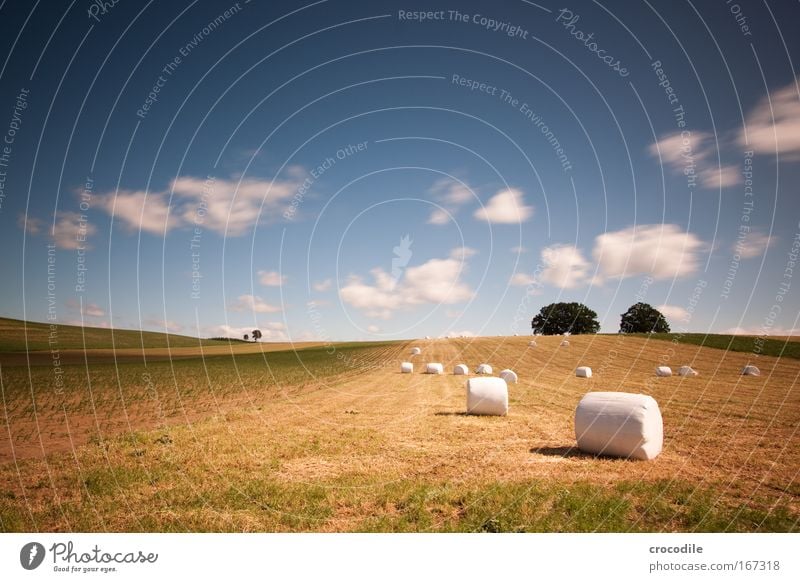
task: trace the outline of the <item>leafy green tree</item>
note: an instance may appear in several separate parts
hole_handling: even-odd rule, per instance
[[[573,334],[588,334],[597,333],[600,327],[596,313],[583,304],[575,302],[567,303],[561,302],[544,306],[531,322],[532,328],[535,334],[551,335],[568,333]]]
[[[662,313],[647,303],[638,302],[630,307],[621,317],[620,333],[670,333],[670,327]]]
[[[254,329],[251,334],[253,339],[253,340],[257,342],[262,336],[262,332],[258,329]]]
[[[248,334],[244,334],[243,337],[244,340],[247,341],[249,340],[249,336]]]

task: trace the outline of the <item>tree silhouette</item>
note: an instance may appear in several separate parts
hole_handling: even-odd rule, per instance
[[[533,333],[538,334],[550,335],[567,333],[574,334],[586,334],[597,333],[600,327],[596,313],[581,303],[571,302],[573,303],[555,303],[544,306],[531,322]]]

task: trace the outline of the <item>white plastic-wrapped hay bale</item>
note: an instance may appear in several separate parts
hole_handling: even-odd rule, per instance
[[[443,374],[443,365],[440,363],[428,363],[426,366],[426,374]]]
[[[410,362],[405,362],[401,363],[401,373],[413,373],[413,364]]]
[[[590,367],[586,366],[581,366],[576,368],[575,373],[576,377],[587,378],[592,378],[592,371]]]
[[[670,367],[666,366],[658,366],[655,370],[656,376],[663,377],[667,377],[672,376],[672,371]]]
[[[487,364],[481,364],[477,367],[476,372],[476,374],[483,374],[487,375],[492,374],[493,370],[491,366]]]
[[[507,384],[518,384],[518,377],[516,373],[512,370],[508,369],[504,369],[499,373],[499,377],[506,381]]]
[[[471,378],[466,382],[467,400],[467,413],[475,415],[494,415],[505,416],[508,412],[508,389],[505,379],[493,377],[491,378]]]
[[[678,370],[678,375],[684,377],[695,377],[699,375],[699,373],[689,366],[681,366]]]
[[[426,341],[427,340],[431,339],[431,337],[429,336],[425,336]]]
[[[569,347],[570,343],[569,340],[568,340],[565,339],[560,342],[560,347]]]
[[[644,460],[654,459],[661,452],[663,444],[663,421],[657,402],[651,396],[618,392],[589,392],[582,398],[575,411],[575,431],[578,447],[584,452]]]
[[[422,351],[419,347],[415,347],[410,350],[411,355],[418,355],[422,353]]]
[[[454,375],[468,375],[468,367],[464,364],[459,364],[454,367]]]
[[[529,347],[537,347],[537,342],[534,340],[530,340],[528,344]]]
[[[748,364],[742,369],[741,374],[751,376],[760,376],[761,374],[760,370],[756,366]]]

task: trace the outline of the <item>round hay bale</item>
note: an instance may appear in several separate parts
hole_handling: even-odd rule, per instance
[[[487,364],[480,364],[477,368],[475,373],[478,374],[483,374],[487,375],[492,374],[493,370],[491,366]]]
[[[560,342],[560,347],[569,347],[570,345],[570,341],[565,339]]]
[[[586,366],[581,366],[576,368],[575,373],[576,377],[588,378],[592,378],[592,371],[590,367]]]
[[[401,373],[413,373],[413,364],[410,362],[405,362],[401,363]]]
[[[508,388],[505,380],[493,377],[491,378],[471,378],[466,382],[467,400],[467,414],[478,415],[492,415],[505,416],[508,412]]]
[[[670,367],[666,366],[658,366],[655,370],[656,376],[663,377],[668,377],[672,376],[672,371]]]
[[[506,381],[507,384],[518,384],[518,378],[517,374],[513,371],[509,369],[504,369],[499,373],[499,377]]]
[[[411,349],[410,354],[413,355],[419,355],[423,352],[422,351],[419,347],[415,347]]]
[[[578,447],[584,452],[650,461],[659,455],[663,446],[663,421],[658,404],[651,396],[618,392],[590,392],[582,398],[575,411],[575,430]]]
[[[531,340],[528,344],[529,347],[537,347],[537,342],[535,340]]]
[[[741,374],[751,376],[760,376],[761,374],[760,370],[756,366],[748,364],[742,369]]]
[[[443,365],[440,363],[426,363],[426,374],[443,374]]]
[[[678,375],[684,377],[695,377],[699,375],[699,373],[689,366],[681,366],[678,371]]]
[[[465,364],[459,364],[454,367],[454,375],[469,375],[468,368]]]

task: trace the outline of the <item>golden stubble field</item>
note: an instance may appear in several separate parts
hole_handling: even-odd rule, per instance
[[[153,419],[153,403],[130,402],[119,410],[126,422],[104,427],[95,410],[75,406],[77,431],[55,437],[31,438],[21,458],[11,447],[18,426],[30,427],[33,419],[8,415],[5,439],[1,441],[3,496],[0,506],[4,529],[30,528],[129,531],[284,531],[549,531],[794,530],[798,529],[800,394],[797,388],[800,362],[632,337],[612,336],[575,336],[568,348],[559,347],[560,337],[537,337],[538,347],[528,347],[529,337],[424,340],[356,350],[358,365],[340,361],[341,371],[317,378],[311,365],[295,380],[283,382],[279,376],[264,374],[259,365],[231,366],[229,381],[243,385],[237,393],[182,391],[187,361],[174,379],[174,391],[160,390],[172,413]],[[586,456],[574,448],[573,412],[582,395],[595,389],[650,393],[660,403],[665,425],[665,451],[652,463]],[[472,369],[485,361],[498,371],[509,366],[519,374],[519,384],[510,386],[510,411],[507,417],[466,417],[464,378],[451,375],[454,364],[465,363]],[[692,365],[701,375],[695,378],[655,378],[654,367]],[[445,376],[421,375],[425,361],[445,363]],[[757,363],[762,377],[741,377],[738,372],[747,363]],[[595,377],[584,380],[573,375],[576,365],[591,365]],[[414,375],[399,374],[400,361],[414,361]],[[412,345],[422,347],[422,356],[407,356]],[[41,449],[54,453],[42,459]]]

